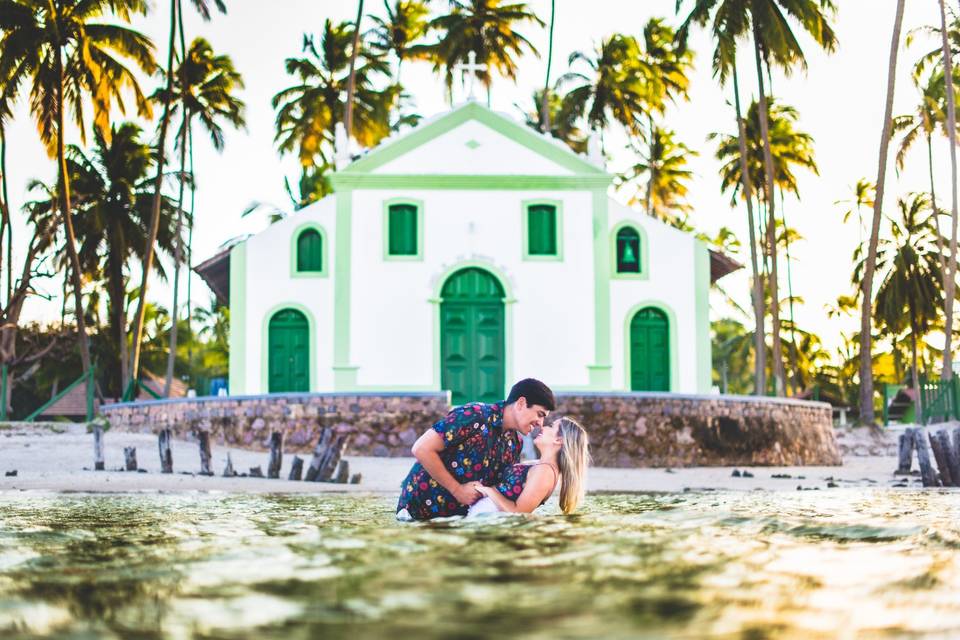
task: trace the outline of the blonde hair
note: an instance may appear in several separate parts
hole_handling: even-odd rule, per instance
[[[566,514],[571,514],[582,500],[585,492],[585,477],[590,458],[589,451],[589,439],[586,430],[574,420],[565,417],[558,420],[558,434],[562,442],[558,458],[558,464],[562,483],[559,501],[561,510]]]

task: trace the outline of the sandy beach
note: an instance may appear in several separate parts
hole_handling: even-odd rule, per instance
[[[360,484],[315,483],[248,477],[221,478],[228,450],[237,473],[246,473],[254,466],[266,470],[268,455],[262,452],[213,445],[213,478],[199,475],[199,456],[195,442],[173,441],[174,474],[160,474],[157,438],[149,434],[109,432],[105,433],[105,471],[93,471],[93,439],[84,425],[64,424],[12,424],[0,426],[0,493],[8,494],[25,491],[82,492],[174,492],[185,491],[275,493],[330,493],[353,492],[394,495],[412,463],[413,458],[347,457],[351,473],[363,474]],[[671,469],[657,468],[591,468],[587,484],[589,492],[675,492],[699,490],[763,490],[776,491],[827,490],[837,487],[884,487],[920,484],[916,477],[895,477],[896,462],[895,445],[900,426],[873,433],[865,429],[838,431],[838,442],[844,454],[844,465],[835,467],[704,467]],[[123,447],[136,446],[140,472],[123,472]],[[280,478],[286,478],[293,454],[285,454]]]

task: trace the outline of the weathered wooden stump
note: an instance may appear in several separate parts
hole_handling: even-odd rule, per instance
[[[201,468],[200,473],[202,475],[212,476],[211,463],[211,452],[209,431],[198,431],[197,434]]]
[[[347,483],[349,479],[349,462],[345,460],[340,460],[339,464],[335,478],[335,482],[343,484]]]
[[[282,465],[283,432],[274,431],[270,437],[270,455],[269,459],[267,477],[275,479],[279,477],[280,470]]]
[[[233,466],[231,456],[229,452],[227,454],[227,460],[222,476],[225,477],[235,477],[237,474]]]
[[[322,482],[332,481],[338,467],[340,460],[349,440],[349,436],[345,434],[337,435],[331,428],[324,428],[321,434],[305,477],[305,481]]]
[[[352,484],[358,484],[361,482],[362,478],[362,474],[360,473],[356,473],[351,476],[349,483]]]
[[[930,458],[930,450],[928,446],[926,433],[923,428],[916,428],[913,432],[915,447],[917,451],[917,456],[921,474],[922,483],[924,487],[934,487],[938,486],[937,474],[932,465]]]
[[[305,480],[309,482],[322,480],[323,478],[318,478],[319,473],[322,466],[324,456],[330,445],[333,435],[332,430],[324,426],[321,432],[310,463],[306,473]]]
[[[292,462],[290,471],[288,479],[297,481],[301,480],[302,475],[303,471],[303,464],[304,460],[298,456],[294,456]]]
[[[942,485],[948,487],[953,485],[952,477],[949,470],[945,452],[942,447],[942,443],[936,435],[932,433],[928,433],[928,437],[930,444],[939,473],[939,478]]]
[[[138,467],[135,447],[124,447],[124,453],[125,467],[126,471],[137,471]]]
[[[908,428],[898,437],[898,467],[894,475],[909,475],[911,471],[914,445],[912,429]]]
[[[249,477],[254,477],[263,478],[264,476],[262,469],[259,465],[250,468],[249,473]]]
[[[93,426],[94,444],[94,453],[95,455],[94,470],[105,470],[104,454],[103,431],[102,427],[98,426]]]
[[[161,473],[173,473],[173,464],[171,446],[171,430],[165,429],[160,432],[158,440],[161,465]]]
[[[952,482],[952,486],[960,486],[960,456],[956,450],[952,445],[949,434],[945,429],[937,431],[936,436],[944,453],[945,458]]]

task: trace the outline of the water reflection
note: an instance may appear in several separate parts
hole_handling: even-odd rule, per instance
[[[215,496],[210,494],[0,497],[0,637],[272,638],[481,637],[808,637],[820,635],[952,635],[960,632],[960,493],[838,490],[796,493],[722,493],[594,496],[575,517],[561,517],[552,503],[542,515],[401,525],[392,520],[393,499],[343,496]]]

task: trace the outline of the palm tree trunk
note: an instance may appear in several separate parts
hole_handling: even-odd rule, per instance
[[[186,119],[181,127],[180,136],[180,157],[179,190],[177,204],[177,214],[174,259],[173,294],[171,311],[172,325],[169,337],[169,347],[163,397],[169,397],[174,372],[178,334],[179,279],[183,253],[182,225],[183,221],[183,201],[185,186],[184,173],[186,166]],[[188,116],[184,104],[184,119]]]
[[[941,29],[947,100],[947,125],[950,143],[952,216],[949,262],[945,291],[945,330],[946,338],[943,356],[942,380],[952,379],[952,359],[953,317],[956,287],[958,228],[958,196],[957,173],[956,132],[956,111],[953,81],[952,53],[949,41],[945,11],[944,0],[940,0]]]
[[[862,300],[860,342],[860,419],[862,424],[873,425],[875,421],[873,401],[872,342],[872,290],[876,264],[879,234],[881,220],[885,177],[892,126],[892,115],[895,87],[897,60],[903,19],[905,0],[898,0],[892,37],[888,70],[886,101],[878,161],[878,173],[872,223],[865,271],[861,284]]]
[[[553,53],[555,13],[555,0],[551,0],[551,14],[548,41],[548,54],[547,65],[544,89],[541,99],[541,131],[544,133],[549,133],[551,129],[549,107],[550,85],[550,79]]]
[[[146,299],[148,287],[148,281],[155,257],[155,246],[159,230],[163,180],[165,161],[165,140],[170,117],[170,107],[173,90],[173,65],[175,37],[177,30],[177,0],[171,0],[170,30],[168,51],[166,92],[157,145],[157,169],[154,181],[154,193],[149,230],[144,255],[138,303],[136,313],[134,318],[131,361],[129,373],[131,381],[138,379],[146,308]]]
[[[648,163],[649,175],[645,201],[645,208],[648,215],[653,217],[652,202],[652,192],[656,175],[655,172],[655,164],[653,147],[655,143],[654,136],[654,123],[651,115],[648,113],[648,123],[650,138],[649,142]]]
[[[6,233],[6,278],[6,304],[9,305],[13,294],[12,277],[13,266],[12,259],[12,221],[10,215],[10,203],[8,193],[8,182],[6,166],[6,152],[7,146],[4,127],[0,124],[0,196],[3,202],[3,220]]]
[[[939,219],[939,212],[937,204],[935,188],[932,145],[932,135],[927,135],[928,166],[930,186],[931,204],[933,219],[936,231],[936,244],[940,260],[941,273],[944,279],[944,287],[946,287],[947,269],[947,264],[943,244],[943,239]]]
[[[107,256],[107,268],[109,311],[114,340],[116,339],[120,366],[114,371],[119,374],[119,378],[113,381],[113,385],[119,390],[119,394],[123,394],[123,387],[126,382],[128,361],[126,326],[125,299],[125,284],[122,261],[111,254]],[[108,231],[113,237],[110,241],[110,247],[120,247],[119,232],[112,224]]]
[[[764,194],[767,205],[767,228],[766,232],[770,255],[770,276],[769,283],[771,299],[772,333],[772,373],[774,381],[774,392],[778,397],[784,393],[784,370],[780,329],[777,253],[775,231],[775,219],[774,174],[769,134],[768,105],[764,83],[758,26],[754,20],[753,27],[755,61],[758,78],[760,120],[765,170]]]
[[[790,364],[792,372],[790,379],[791,395],[796,396],[800,386],[800,374],[798,362],[798,348],[796,340],[796,328],[794,310],[794,299],[792,285],[792,276],[791,259],[789,249],[790,237],[785,214],[785,195],[781,187],[780,191],[781,203],[781,217],[784,229],[786,269],[787,273],[789,315],[790,323],[790,339],[791,343],[790,352]]]
[[[188,120],[187,127],[187,140],[189,147],[190,203],[188,226],[187,255],[187,325],[190,335],[190,341],[188,347],[188,362],[191,383],[196,389],[196,382],[193,364],[193,349],[195,338],[192,328],[192,243],[194,224],[195,198],[195,182],[191,124]]]
[[[763,307],[763,281],[759,272],[755,223],[752,200],[753,186],[748,167],[745,125],[742,116],[739,94],[738,74],[734,64],[733,76],[736,116],[738,124],[738,138],[741,174],[744,197],[747,206],[751,264],[753,281],[752,286],[752,296],[755,321],[754,342],[755,357],[754,370],[754,395],[763,395],[766,384],[766,366],[765,327]]]
[[[915,395],[915,422],[918,424],[923,424],[923,414],[926,408],[923,406],[919,380],[918,363],[917,330],[915,319],[915,314],[913,310],[913,305],[910,305],[911,325],[911,342],[912,380],[912,384]]]
[[[360,27],[363,9],[363,0],[358,0],[358,9],[354,29],[353,43],[351,51],[344,122],[347,137],[348,141],[352,134],[353,112],[353,104],[355,89],[356,61],[359,49],[360,39]]]
[[[64,104],[63,91],[64,78],[62,56],[58,43],[56,54],[57,110],[57,154],[59,170],[60,206],[65,232],[65,242],[70,262],[79,345],[83,372],[87,373],[91,366],[91,360],[82,299],[81,269],[75,243],[76,239],[71,212],[69,178],[65,156]],[[88,387],[94,384],[89,378],[86,383]]]

